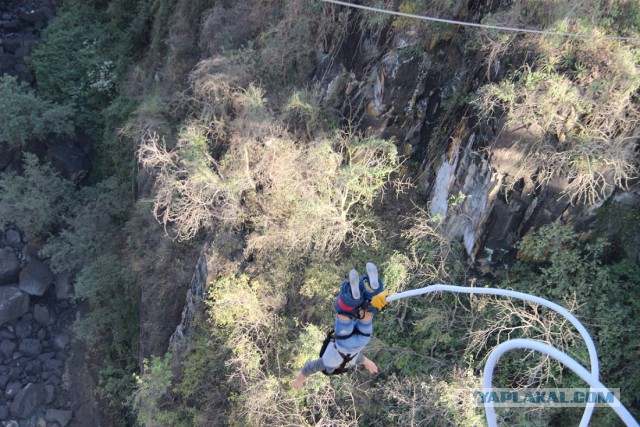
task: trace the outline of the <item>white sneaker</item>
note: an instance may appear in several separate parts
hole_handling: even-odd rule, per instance
[[[366,269],[367,275],[369,279],[369,285],[371,289],[375,291],[379,288],[379,279],[377,267],[373,263],[369,262],[366,265]]]
[[[349,280],[351,288],[351,293],[353,298],[356,299],[360,299],[361,297],[359,286],[359,273],[356,269],[352,269],[349,274]]]

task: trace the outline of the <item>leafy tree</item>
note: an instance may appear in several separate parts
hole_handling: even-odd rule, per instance
[[[136,382],[136,389],[132,396],[132,403],[137,415],[138,424],[148,426],[155,425],[188,426],[193,424],[181,418],[180,414],[165,410],[165,401],[170,398],[173,373],[171,367],[172,353],[167,353],[162,357],[155,357],[143,360],[143,367],[141,375],[134,374]]]
[[[21,175],[11,174],[0,175],[0,217],[3,221],[17,224],[32,239],[42,238],[54,231],[56,227],[60,226],[69,210],[74,197],[74,187],[72,182],[62,177],[47,164],[40,164],[36,156],[29,153],[24,153],[24,171]]]
[[[133,274],[117,256],[108,253],[101,255],[85,266],[78,274],[75,287],[76,298],[90,302],[91,310],[78,326],[77,330],[79,337],[89,343],[96,357],[100,359],[98,393],[107,400],[116,413],[124,410],[126,401],[132,390],[133,384],[131,373],[135,370],[136,363],[138,335],[138,292]]]
[[[562,302],[565,297],[573,294],[580,306],[575,312],[584,319],[585,326],[591,333],[599,352],[603,380],[605,384],[614,384],[622,389],[622,401],[629,408],[636,408],[640,394],[640,364],[637,357],[637,315],[640,311],[640,269],[635,261],[628,256],[613,262],[605,263],[609,243],[602,238],[582,243],[570,227],[555,223],[541,228],[523,240],[519,246],[519,256],[522,261],[514,268],[512,279],[503,284],[527,292],[534,288],[537,294],[554,301]]]
[[[48,240],[42,251],[46,255],[51,257],[51,266],[54,271],[74,271],[90,262],[101,254],[114,249],[117,242],[113,237],[115,226],[123,221],[127,214],[130,205],[126,200],[127,191],[114,177],[90,187],[84,187],[77,195],[78,201],[69,209],[69,213],[65,218],[65,228],[59,233]]]
[[[74,132],[72,120],[72,109],[65,105],[61,105],[38,98],[27,84],[18,82],[15,77],[5,75],[0,78],[0,124],[0,141],[5,141],[14,147],[22,147],[27,141],[36,140],[44,140],[48,135],[71,136]]]
[[[116,86],[115,64],[113,62],[113,53],[109,54],[108,45],[115,43],[115,34],[104,22],[104,16],[98,11],[92,9],[88,6],[69,7],[58,15],[44,31],[43,41],[30,57],[30,64],[35,73],[40,95],[45,99],[61,103],[69,103],[75,111],[78,126],[88,133],[101,135],[102,126],[99,111],[108,104],[115,92]]]

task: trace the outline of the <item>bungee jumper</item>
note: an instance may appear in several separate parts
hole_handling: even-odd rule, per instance
[[[362,350],[369,343],[373,327],[373,321],[374,313],[381,311],[389,304],[386,300],[388,292],[384,290],[384,285],[378,274],[377,267],[369,261],[366,265],[366,275],[361,277],[356,269],[352,269],[349,274],[349,280],[341,284],[338,296],[335,301],[336,317],[334,329],[329,330],[324,341],[318,358],[306,363],[293,383],[294,388],[300,389],[307,377],[317,372],[321,372],[326,375],[337,375],[353,370],[356,366],[363,365],[370,372],[375,374],[379,371],[376,364],[362,354]]]

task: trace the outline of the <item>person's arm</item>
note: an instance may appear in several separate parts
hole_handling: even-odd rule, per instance
[[[307,377],[317,372],[325,370],[326,368],[321,358],[319,358],[306,363],[301,370],[293,384],[293,388],[299,389],[302,387]]]
[[[378,372],[378,368],[376,364],[361,353],[358,353],[358,354],[355,360],[355,364],[356,366],[363,365],[369,372],[374,373],[374,374]]]
[[[378,372],[378,368],[376,364],[368,358],[364,357],[364,361],[363,364],[368,371],[373,374],[379,373]]]

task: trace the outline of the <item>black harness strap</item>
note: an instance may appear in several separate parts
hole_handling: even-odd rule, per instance
[[[329,344],[333,342],[338,339],[346,339],[350,337],[355,334],[359,334],[365,336],[370,336],[370,334],[361,333],[355,326],[354,329],[350,334],[341,336],[336,335],[334,329],[332,328],[328,331],[320,351],[320,357],[323,356]],[[329,373],[326,369],[321,372],[329,377],[330,376],[341,374],[347,372],[351,360],[353,359],[354,355],[350,354],[344,354],[336,349],[340,355],[343,359],[342,364]]]

